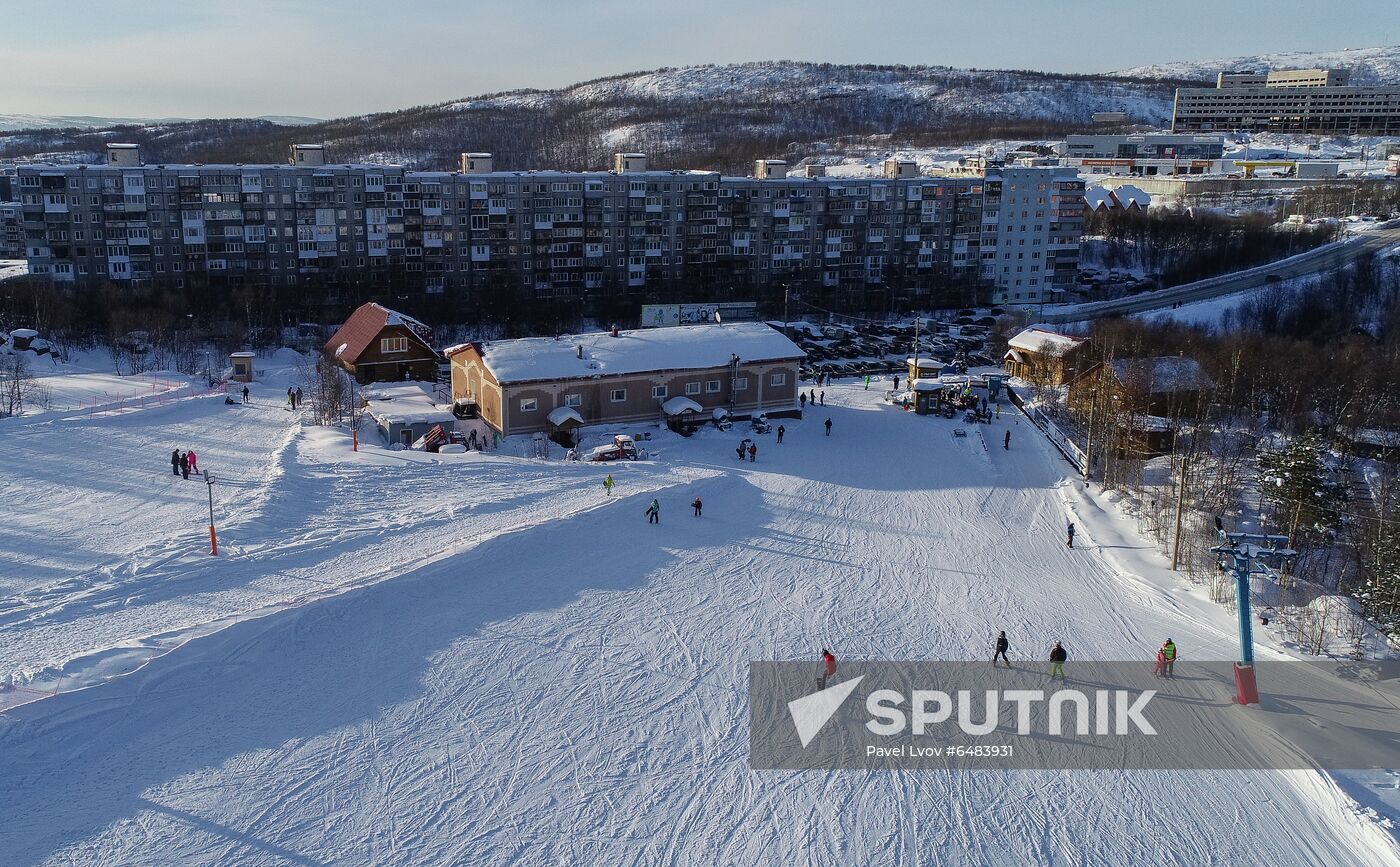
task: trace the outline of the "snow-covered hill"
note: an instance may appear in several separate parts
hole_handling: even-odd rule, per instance
[[[148,118],[15,114],[0,114],[0,132],[46,129],[71,129],[96,130],[122,126],[149,126],[191,122],[191,118]],[[293,116],[269,115],[252,118],[286,126],[302,126],[320,122],[315,118]]]
[[[1133,67],[1117,71],[1116,75],[1149,78],[1214,80],[1218,72],[1292,68],[1348,68],[1351,72],[1351,83],[1359,85],[1400,85],[1400,46],[1332,50],[1284,52],[1209,60],[1186,61]]]

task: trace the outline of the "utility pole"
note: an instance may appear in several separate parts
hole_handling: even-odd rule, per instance
[[[791,337],[791,333],[789,315],[789,297],[790,291],[788,286],[784,283],[784,335]]]
[[[1172,570],[1177,571],[1179,564],[1181,540],[1182,520],[1188,469],[1189,455],[1183,455],[1178,484],[1178,494],[1176,506],[1175,523],[1172,552]]]
[[[211,552],[211,556],[217,556],[218,552],[218,546],[214,518],[212,498],[212,488],[215,482],[214,476],[209,471],[204,473],[208,493],[209,515],[209,526],[208,524]]]
[[[914,335],[913,348],[914,368],[914,378],[920,378],[920,319],[916,315],[914,324],[915,328]]]
[[[1267,570],[1255,567],[1255,561],[1267,558],[1286,560],[1296,557],[1297,552],[1287,547],[1286,536],[1242,533],[1229,533],[1221,531],[1219,535],[1227,543],[1210,549],[1222,557],[1218,564],[1223,571],[1228,567],[1236,579],[1237,608],[1242,659],[1234,666],[1237,694],[1235,700],[1240,705],[1257,704],[1259,700],[1257,684],[1255,676],[1250,597],[1250,577],[1254,574],[1266,574]]]

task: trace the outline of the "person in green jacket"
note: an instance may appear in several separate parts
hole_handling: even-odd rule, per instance
[[[611,494],[615,483],[610,473],[606,475],[603,484],[606,493],[609,497]]]

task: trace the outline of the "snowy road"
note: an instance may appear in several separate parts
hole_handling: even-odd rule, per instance
[[[107,625],[110,610],[80,595],[53,614],[39,601],[0,624],[0,646],[35,663],[72,657],[159,624],[171,628],[285,597],[294,583],[349,572],[387,577],[198,639],[129,677],[13,710],[0,725],[0,848],[7,863],[578,864],[1400,864],[1396,841],[1323,775],[1301,772],[753,772],[747,767],[747,664],[754,659],[812,659],[822,645],[844,658],[984,658],[996,629],[1008,630],[1014,658],[1040,658],[1057,638],[1078,658],[1144,658],[1169,633],[1189,658],[1229,658],[1234,642],[1229,613],[1153,570],[1154,554],[1099,514],[1065,478],[1066,465],[1010,412],[983,437],[952,438],[951,423],[875,406],[875,391],[831,388],[833,436],[821,435],[821,411],[789,426],[785,444],[761,437],[757,464],[737,464],[731,434],[663,439],[657,462],[616,469],[621,497],[601,500],[601,468],[493,458],[454,465],[326,463],[324,445],[299,437],[280,452],[283,474],[263,507],[248,513],[230,573],[193,571],[191,590],[136,595],[143,617]],[[1070,507],[1082,524],[1081,547],[1067,551],[1061,534]],[[641,512],[656,490],[664,508],[661,526],[647,526]],[[706,515],[693,519],[686,505],[698,492]],[[999,448],[1004,426],[1013,427],[1011,451]],[[247,599],[235,588],[273,582]]]

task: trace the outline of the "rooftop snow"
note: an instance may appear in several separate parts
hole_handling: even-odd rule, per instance
[[[487,367],[500,383],[623,375],[657,371],[724,368],[733,354],[745,362],[802,359],[806,354],[788,338],[760,322],[698,325],[621,331],[615,339],[608,331],[556,338],[533,338],[493,341],[478,345]],[[580,344],[584,351],[581,360],[576,353]]]
[[[687,397],[678,395],[667,400],[662,406],[662,410],[665,415],[670,416],[678,415],[684,412],[700,412],[704,409],[700,404]]]
[[[1076,337],[1035,327],[1030,327],[1017,334],[1007,342],[1010,347],[1032,352],[1067,352],[1084,343],[1087,338]]]
[[[1152,393],[1158,393],[1209,388],[1214,384],[1195,359],[1176,356],[1120,359],[1111,363],[1117,380],[1126,384],[1135,381],[1145,382]]]

